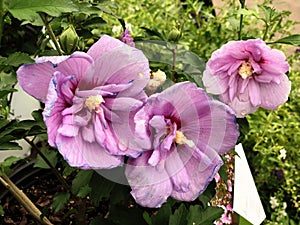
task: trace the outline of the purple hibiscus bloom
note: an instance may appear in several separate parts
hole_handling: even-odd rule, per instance
[[[230,41],[212,54],[211,59],[207,62],[206,69],[203,74],[203,81],[207,91],[208,92],[219,96],[220,100],[229,105],[236,113],[236,117],[244,117],[248,114],[255,112],[259,106],[273,111],[280,105],[286,102],[291,88],[291,83],[286,75],[289,70],[289,65],[283,52],[273,49],[266,45],[264,41],[256,39],[244,41]]]
[[[36,63],[23,65],[17,70],[18,81],[25,91],[45,104],[43,115],[47,128],[49,145],[56,147],[70,165],[84,169],[93,168],[111,168],[123,164],[123,155],[128,155],[135,157],[139,155],[139,147],[134,141],[134,124],[132,120],[134,114],[143,104],[147,97],[143,90],[149,80],[150,71],[147,59],[140,50],[131,47],[112,37],[105,35],[92,46],[87,53],[81,52],[76,52],[69,56],[42,57],[35,59]]]
[[[205,189],[219,169],[223,162],[219,154],[224,153],[232,148],[236,143],[239,133],[234,114],[232,110],[226,105],[207,96],[205,92],[194,84],[190,82],[185,82],[181,83],[177,83],[160,93],[155,94],[149,97],[144,107],[139,110],[134,118],[136,125],[136,135],[140,138],[144,140],[144,151],[140,157],[136,158],[130,158],[127,163],[125,174],[132,189],[131,193],[135,199],[140,205],[148,207],[160,207],[167,199],[170,196],[178,200],[191,201],[197,198]]]

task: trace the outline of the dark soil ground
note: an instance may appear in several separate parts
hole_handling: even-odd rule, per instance
[[[80,224],[89,224],[90,221],[97,216],[104,216],[107,212],[107,207],[104,202],[96,209],[90,200],[85,200],[85,208],[84,223],[78,221],[77,217],[78,213],[74,208],[78,208],[76,199],[70,200],[68,205],[62,210],[58,212],[54,215],[53,211],[50,207],[53,201],[53,196],[58,193],[63,191],[63,187],[53,174],[51,174],[50,170],[44,170],[33,168],[32,164],[27,165],[23,164],[21,168],[17,168],[16,173],[12,174],[11,178],[15,183],[29,198],[47,217],[53,224],[57,225]],[[26,210],[1,184],[0,186],[0,203],[3,207],[5,214],[4,216],[0,216],[0,224],[23,225],[37,225],[39,224]]]

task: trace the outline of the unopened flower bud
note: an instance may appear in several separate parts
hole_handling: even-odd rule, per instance
[[[65,53],[70,54],[76,50],[79,40],[79,38],[77,34],[73,25],[69,25],[62,33],[60,36],[59,41],[62,49]]]
[[[128,29],[125,29],[125,30],[120,38],[121,41],[128,45],[132,47],[135,47],[135,44],[133,39]]]
[[[180,31],[178,29],[174,28],[169,32],[168,37],[168,41],[174,42],[178,42],[179,38],[180,40],[181,35]]]

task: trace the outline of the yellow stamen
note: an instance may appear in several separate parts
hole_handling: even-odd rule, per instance
[[[246,61],[242,62],[242,63],[238,70],[239,75],[244,79],[248,78],[249,77],[253,74],[253,70],[252,66],[250,62],[245,62]]]
[[[188,140],[184,134],[180,131],[176,131],[176,135],[175,140],[174,138],[175,143],[182,145],[182,144],[186,144],[190,147],[194,147],[195,145],[193,141],[192,140]]]
[[[85,100],[85,104],[90,111],[95,110],[96,113],[99,112],[99,107],[102,102],[105,102],[102,96],[100,95],[96,95],[94,96],[90,96]]]

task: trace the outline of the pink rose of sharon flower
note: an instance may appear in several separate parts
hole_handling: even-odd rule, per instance
[[[170,196],[178,200],[191,201],[197,198],[205,189],[223,163],[220,155],[229,150],[234,146],[239,135],[238,126],[235,121],[235,117],[231,109],[223,103],[213,100],[201,89],[191,82],[185,82],[181,83],[177,83],[160,93],[150,96],[144,107],[139,110],[135,116],[136,130],[136,135],[144,140],[144,151],[140,157],[136,158],[130,158],[127,163],[125,173],[129,183],[132,189],[131,193],[135,199],[140,205],[148,207],[160,207],[167,199]]]
[[[17,72],[19,83],[26,92],[45,103],[45,108],[43,114],[48,133],[48,140],[50,145],[57,148],[71,166],[78,167],[85,169],[92,168],[111,168],[123,164],[123,155],[137,156],[139,149],[135,144],[133,136],[134,130],[134,123],[130,121],[136,110],[140,108],[146,99],[146,95],[143,90],[149,80],[150,71],[148,61],[141,51],[131,47],[114,38],[105,35],[86,52],[76,52],[69,56],[40,57],[36,59],[36,63],[21,66]]]
[[[236,113],[236,117],[245,117],[246,115],[254,112],[260,107],[271,110],[275,110],[280,105],[286,102],[291,88],[291,83],[285,73],[289,72],[289,66],[286,60],[284,53],[276,49],[272,49],[266,45],[264,41],[256,39],[244,41],[230,41],[212,54],[211,59],[207,62],[206,69],[203,74],[203,81],[207,92],[212,94],[219,95],[220,100],[229,105]]]

